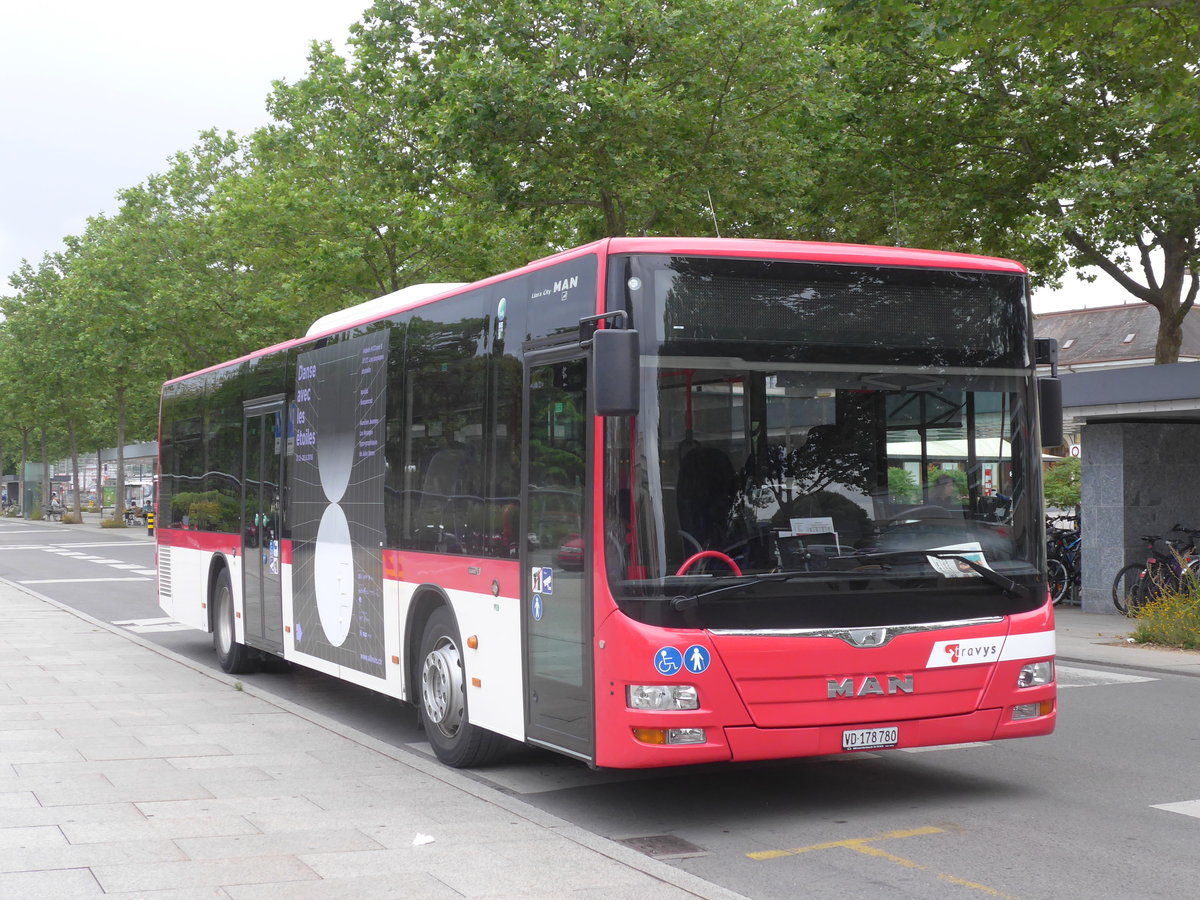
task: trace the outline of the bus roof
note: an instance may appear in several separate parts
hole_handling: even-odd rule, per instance
[[[171,384],[362,324],[420,305],[467,288],[475,288],[568,258],[588,253],[689,255],[740,258],[767,258],[852,265],[900,266],[1002,272],[1024,275],[1027,271],[1022,264],[1008,259],[956,252],[873,245],[805,241],[699,237],[614,237],[600,240],[534,260],[521,267],[471,283],[434,283],[413,285],[377,298],[327,314],[314,321],[305,335],[166,381]]]
[[[1010,259],[955,252],[889,246],[805,241],[746,239],[734,238],[680,238],[634,237],[608,239],[608,254],[644,253],[741,257],[768,257],[802,261],[980,270],[1023,274],[1028,272],[1023,265]]]

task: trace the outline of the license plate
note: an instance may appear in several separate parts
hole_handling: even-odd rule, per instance
[[[843,750],[858,750],[879,749],[893,747],[898,744],[898,726],[880,728],[852,730],[844,730],[843,735]]]

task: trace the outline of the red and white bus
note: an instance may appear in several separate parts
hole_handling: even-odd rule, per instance
[[[1041,415],[1026,271],[1017,263],[988,257],[883,247],[726,239],[608,238],[471,285],[417,287],[320,319],[305,337],[167,383],[162,392],[158,526],[159,605],[176,620],[211,632],[222,667],[233,674],[277,656],[416,705],[435,755],[454,767],[491,760],[511,740],[553,749],[598,767],[644,767],[827,754],[1045,735],[1055,727],[1054,626],[1045,577],[1039,429],[1062,413],[1047,401]]]

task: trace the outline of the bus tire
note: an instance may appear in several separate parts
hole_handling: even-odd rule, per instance
[[[237,642],[236,637],[232,585],[228,569],[222,569],[216,579],[213,595],[213,644],[221,669],[228,674],[241,674],[247,672],[252,668],[250,651],[245,645]]]
[[[495,759],[503,749],[504,739],[499,735],[470,724],[467,711],[460,639],[454,617],[448,607],[439,605],[430,616],[424,628],[418,657],[420,661],[418,676],[420,696],[418,705],[422,726],[436,756],[444,764],[457,768],[467,768],[485,764]]]

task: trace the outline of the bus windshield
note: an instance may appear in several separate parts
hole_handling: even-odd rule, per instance
[[[1045,602],[1035,497],[1041,492],[1036,460],[1029,457],[1033,381],[1028,368],[1022,278],[1010,275],[832,267],[766,262],[640,257],[616,267],[644,340],[641,412],[635,419],[609,421],[606,431],[605,567],[615,599],[627,614],[649,623],[736,630],[838,628],[957,621],[1033,609]]]

